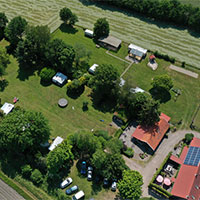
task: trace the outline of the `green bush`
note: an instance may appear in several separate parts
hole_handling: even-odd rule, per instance
[[[36,185],[38,185],[42,183],[43,179],[43,177],[41,173],[38,169],[35,169],[32,173],[30,179],[31,177],[32,182]]]
[[[83,86],[80,80],[78,79],[74,79],[74,80],[68,83],[67,86],[67,90],[71,93],[79,93],[83,88]]]
[[[189,145],[192,140],[194,136],[192,133],[187,133],[186,135],[185,133],[185,138],[184,139],[185,143]]]
[[[140,200],[156,200],[152,197],[142,197],[144,198],[140,198]]]
[[[56,73],[54,69],[48,68],[47,69],[46,67],[42,69],[40,73],[41,81],[46,82],[50,82],[52,78],[55,74]]]
[[[21,167],[21,172],[23,177],[26,178],[30,178],[32,171],[32,169],[30,165],[25,165]]]
[[[175,58],[169,56],[165,54],[162,54],[157,51],[155,51],[154,54],[157,58],[163,59],[172,63],[175,63]]]
[[[134,152],[132,148],[127,148],[127,150],[123,151],[123,154],[127,156],[129,158],[133,157],[134,156]]]
[[[158,193],[166,197],[167,198],[169,198],[173,195],[170,193],[166,190],[160,186],[156,184],[152,183],[151,183],[149,187],[151,188]]]
[[[118,129],[115,133],[114,136],[118,138],[120,137],[123,132],[123,130],[122,129]]]
[[[109,140],[113,137],[108,135],[108,131],[100,130],[98,130],[94,132],[94,135],[98,137],[102,136],[104,139],[108,141]]]

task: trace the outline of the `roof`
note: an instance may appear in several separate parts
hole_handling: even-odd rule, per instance
[[[131,43],[128,47],[128,49],[132,50],[133,49],[137,50],[143,53],[144,54],[148,53],[147,52],[147,49],[145,49],[136,45],[132,44]]]
[[[84,192],[82,190],[80,191],[79,192],[75,194],[76,199],[79,199],[83,197],[84,196]]]
[[[85,31],[85,35],[86,34],[93,36],[93,31],[92,31],[88,29],[86,29]]]
[[[160,121],[153,126],[147,128],[143,126],[139,125],[136,129],[132,135],[132,137],[133,137],[143,142],[144,142],[149,145],[150,149],[151,148],[154,152],[161,141],[165,134],[169,128],[170,126],[168,122],[169,122],[170,119],[171,118],[166,115],[162,113],[161,113],[160,117]]]
[[[3,106],[2,105],[1,109],[4,113],[4,114],[8,115],[7,114],[11,112],[14,107],[14,105],[9,103],[5,102]]]
[[[176,179],[173,187],[171,193],[175,196],[186,199],[191,200],[195,198],[195,199],[199,199],[200,197],[200,189],[197,189],[200,187],[199,182],[200,184],[200,165],[197,166],[187,165],[183,163],[181,166],[180,170]],[[200,139],[198,138],[193,138],[192,142],[191,142],[190,146],[191,148],[194,144],[195,146],[196,147],[200,147]],[[183,160],[186,158],[188,151],[189,153],[189,148],[185,147],[182,154],[180,158]],[[182,156],[183,152],[185,154]]]
[[[153,55],[153,54],[149,56],[149,59],[155,59],[156,58],[155,55]]]
[[[143,52],[136,49],[131,49],[130,54],[132,54],[136,56],[143,57],[144,53]]]
[[[52,79],[53,82],[58,83],[62,85],[67,79],[67,76],[61,73],[62,72],[57,72],[56,74]]]
[[[88,71],[91,73],[94,73],[96,69],[99,65],[97,64],[93,64],[89,69]]]
[[[112,36],[108,36],[106,37],[102,37],[97,40],[100,42],[102,42],[109,45],[114,47],[117,48],[119,47],[122,41],[119,39]]]
[[[56,147],[57,146],[61,143],[62,143],[63,139],[64,138],[62,138],[58,136],[58,137],[55,138],[55,139],[49,148],[50,151],[53,151]]]

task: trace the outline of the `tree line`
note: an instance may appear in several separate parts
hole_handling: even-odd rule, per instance
[[[173,23],[178,25],[185,26],[194,30],[198,32],[200,32],[200,9],[197,7],[195,7],[190,4],[183,4],[177,0],[90,0],[92,1],[109,4],[117,7],[126,9],[132,12],[136,12],[160,21]]]

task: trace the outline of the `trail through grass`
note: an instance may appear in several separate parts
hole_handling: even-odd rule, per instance
[[[79,19],[78,25],[80,25],[92,29],[95,21],[101,17],[106,17],[110,24],[111,34],[127,42],[131,42],[142,47],[153,50],[157,50],[161,52],[169,55],[187,63],[200,68],[200,58],[199,54],[200,40],[200,35],[188,32],[188,30],[181,30],[165,24],[155,22],[146,18],[136,17],[132,16],[130,13],[122,12],[116,9],[100,5],[98,6],[87,1],[71,0],[44,0],[40,1],[36,0],[20,0],[16,1],[10,0],[0,0],[0,12],[5,12],[10,19],[15,16],[20,15],[26,18],[32,24],[38,25],[39,24],[48,24],[53,32],[60,24],[59,16],[59,11],[62,7],[67,6],[75,13],[76,13]]]

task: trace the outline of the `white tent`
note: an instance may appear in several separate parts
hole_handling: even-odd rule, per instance
[[[92,38],[93,36],[93,31],[92,31],[88,29],[86,29],[84,33],[86,34],[84,35]]]
[[[2,109],[5,115],[6,113],[6,115],[11,112],[14,107],[14,105],[9,103],[3,103],[5,104],[1,107],[1,111]]]
[[[62,85],[66,82],[67,78],[68,77],[60,72],[57,72],[56,74],[52,79],[53,82],[61,86]]]
[[[55,139],[49,148],[50,151],[53,151],[56,147],[57,146],[61,143],[62,143],[63,139],[64,138],[62,138],[58,136],[58,137],[55,138]]]
[[[93,64],[89,69],[88,71],[93,74],[94,74],[96,69],[99,65],[97,64]]]

